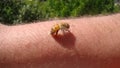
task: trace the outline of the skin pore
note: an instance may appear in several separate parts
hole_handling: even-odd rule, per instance
[[[115,14],[106,16],[90,17],[86,17],[78,19],[74,19],[60,20],[41,22],[28,24],[11,26],[7,26],[0,24],[0,37],[1,35],[0,42],[0,68],[48,68],[96,68],[120,68],[120,14]],[[57,23],[62,23],[60,22],[65,22],[69,23],[70,27],[69,32],[64,33],[64,34],[60,31],[58,32],[58,36],[54,36],[50,35],[50,31],[53,25]]]

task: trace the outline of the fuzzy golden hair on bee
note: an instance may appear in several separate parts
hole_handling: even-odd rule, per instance
[[[59,24],[55,24],[51,29],[51,32],[52,36],[53,34],[57,34],[60,29],[60,28]]]
[[[64,31],[62,32],[67,31],[68,31],[68,30],[70,27],[71,26],[67,23],[58,23],[60,24],[55,24],[51,29],[51,33],[50,31],[51,35],[57,35],[59,30]]]

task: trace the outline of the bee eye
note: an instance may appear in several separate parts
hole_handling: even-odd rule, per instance
[[[70,28],[69,24],[66,24],[66,28]]]

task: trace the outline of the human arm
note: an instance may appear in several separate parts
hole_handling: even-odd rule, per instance
[[[120,21],[118,18],[120,18],[120,14],[115,14],[115,15],[99,17],[94,17],[77,19],[63,20],[50,21],[38,23],[27,24],[23,25],[11,26],[7,26],[1,27],[0,34],[1,37],[0,42],[0,67],[12,67],[10,68],[17,67],[26,67],[26,68],[30,67],[35,68],[39,67],[44,68],[81,68],[79,67],[86,68],[108,68],[120,67],[120,25],[119,21]],[[57,22],[63,22],[68,22],[70,25],[70,33],[67,34],[59,37],[52,37],[49,33],[52,26]]]

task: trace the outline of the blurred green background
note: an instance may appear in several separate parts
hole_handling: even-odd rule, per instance
[[[93,15],[100,14],[113,13],[118,12],[120,11],[120,7],[119,5],[115,5],[114,0],[0,0],[0,22],[4,24],[19,24],[25,22],[23,23],[27,23],[32,22],[38,20],[36,21],[40,21],[47,20],[53,18],[53,19],[56,18],[60,18],[73,17],[77,17],[85,15]]]

